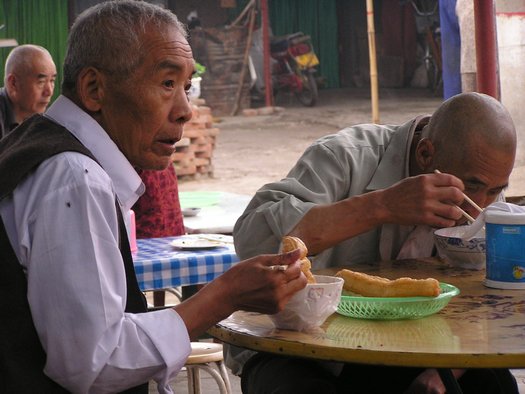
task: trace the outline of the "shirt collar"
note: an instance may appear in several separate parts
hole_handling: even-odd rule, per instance
[[[136,171],[106,132],[93,118],[65,96],[60,95],[48,109],[44,115],[60,124],[73,134],[84,146],[90,150],[110,177],[114,185],[117,196],[124,209],[130,209],[139,197],[144,193],[145,187]]]
[[[427,115],[423,116],[419,116],[400,126],[393,136],[370,182],[367,187],[367,190],[377,190],[384,189],[391,186],[395,183],[409,176],[410,153],[410,149],[416,128],[423,123],[427,124],[430,117]]]

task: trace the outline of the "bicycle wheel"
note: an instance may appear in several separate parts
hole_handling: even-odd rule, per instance
[[[316,81],[312,73],[307,70],[303,72],[300,72],[300,76],[302,84],[302,87],[300,91],[296,91],[295,95],[300,102],[305,106],[313,106],[316,104],[318,97],[318,90]]]

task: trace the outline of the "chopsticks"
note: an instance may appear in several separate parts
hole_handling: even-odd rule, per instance
[[[483,213],[483,209],[480,207],[470,198],[464,193],[462,191],[462,194],[465,200],[471,204],[479,213]],[[466,212],[463,209],[456,205],[456,206],[461,212],[469,221],[473,222],[476,220]],[[435,169],[434,172],[438,174],[442,174],[439,170]]]
[[[466,218],[472,223],[476,222],[475,221],[475,219],[465,211],[461,208],[459,206],[455,205],[461,212],[465,218]]]
[[[462,193],[466,201],[467,201],[480,213],[484,212],[482,211],[484,210],[480,207],[471,199],[464,193]]]

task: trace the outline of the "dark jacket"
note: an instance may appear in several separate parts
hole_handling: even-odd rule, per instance
[[[27,280],[6,233],[4,224],[0,217],[0,293],[0,315],[2,319],[0,325],[0,393],[63,393],[68,392],[46,376],[43,372],[46,357],[33,323],[27,297]],[[0,141],[0,200],[10,195],[19,183],[39,166],[46,159],[61,152],[72,151],[81,153],[96,161],[91,152],[80,143],[69,131],[41,115],[34,115],[13,132]],[[119,217],[120,249],[125,265],[127,288],[127,297],[126,312],[138,313],[147,311],[146,303],[137,282],[125,226],[120,209],[117,203],[116,208]],[[126,393],[138,393],[147,394],[149,387],[145,384],[126,391]]]
[[[7,94],[5,87],[1,87],[0,90],[0,139],[6,135],[18,125],[15,120],[14,112],[12,107],[12,103]]]

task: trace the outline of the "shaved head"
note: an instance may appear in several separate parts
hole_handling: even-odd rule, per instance
[[[435,147],[437,154],[436,158],[447,160],[451,157],[468,154],[471,150],[472,146],[481,142],[490,146],[494,149],[509,152],[513,154],[516,148],[516,133],[514,124],[509,113],[500,102],[488,95],[472,92],[454,96],[443,103],[434,113],[422,136],[431,140]]]
[[[464,183],[464,192],[480,206],[485,207],[496,200],[508,186],[510,175],[514,166],[517,140],[515,126],[509,113],[499,101],[487,95],[471,92],[457,95],[447,100],[437,109],[424,129],[416,146],[412,170],[414,174],[430,173],[436,170],[454,175]],[[466,210],[471,209],[469,203],[461,207]]]

